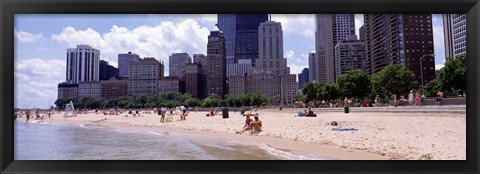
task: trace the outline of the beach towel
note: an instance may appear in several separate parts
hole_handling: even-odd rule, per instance
[[[354,128],[332,128],[332,131],[358,131],[358,129]]]

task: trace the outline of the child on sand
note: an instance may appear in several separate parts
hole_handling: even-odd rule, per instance
[[[242,131],[238,131],[235,133],[239,134],[245,132],[247,130],[251,130],[252,128],[251,123],[253,120],[251,119],[249,114],[247,114],[246,117],[245,124]]]

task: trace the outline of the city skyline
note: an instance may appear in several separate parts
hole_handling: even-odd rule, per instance
[[[82,44],[89,44],[100,51],[100,59],[107,61],[114,67],[118,67],[117,54],[132,52],[139,54],[141,58],[148,57],[154,57],[168,65],[168,55],[179,52],[185,52],[192,56],[196,54],[206,54],[206,45],[208,33],[215,27],[216,15],[125,15],[104,15],[17,15],[15,26],[15,78],[16,98],[15,107],[23,107],[24,104],[30,107],[46,107],[53,104],[56,99],[57,84],[65,81],[66,49]],[[314,51],[314,24],[313,15],[272,15],[272,21],[281,22],[284,29],[284,55],[293,74],[299,74],[303,68],[308,67],[308,54]],[[443,24],[441,15],[434,15],[433,21],[436,62],[437,66],[441,67],[444,61],[441,57],[445,54],[443,42]],[[363,15],[355,15],[355,28],[358,37],[358,29],[363,23]],[[41,23],[50,23],[45,27],[32,27]],[[73,16],[84,16],[74,21],[69,20]],[[165,65],[166,76],[170,67]],[[151,35],[160,35],[152,38]]]

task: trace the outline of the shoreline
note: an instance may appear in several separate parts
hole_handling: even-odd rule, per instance
[[[144,128],[170,132],[177,134],[200,136],[214,138],[218,138],[243,142],[263,143],[280,150],[300,152],[322,156],[333,159],[346,160],[393,160],[416,159],[453,159],[462,160],[466,159],[466,129],[465,115],[459,114],[438,114],[432,115],[417,113],[394,114],[390,113],[322,113],[317,117],[293,117],[294,113],[290,111],[275,112],[259,109],[260,118],[264,123],[264,131],[258,135],[238,135],[234,133],[241,128],[245,118],[238,113],[229,112],[230,118],[224,120],[221,116],[211,117],[205,117],[206,112],[191,112],[186,121],[178,121],[176,115],[173,122],[165,123],[160,123],[158,114],[146,114],[142,117],[123,117],[127,114],[115,115],[103,115],[92,113],[80,114],[75,117],[63,119],[63,114],[54,114],[51,119],[43,120],[47,122],[74,124],[96,124],[111,127],[118,127],[123,128],[127,127]],[[334,126],[325,125],[333,120],[337,121],[340,128],[356,127],[360,131],[331,131]],[[25,117],[17,119],[17,121],[25,121]],[[432,129],[447,126],[443,129]]]

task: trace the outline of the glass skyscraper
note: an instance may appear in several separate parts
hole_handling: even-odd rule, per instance
[[[262,22],[268,21],[268,14],[218,14],[217,20],[219,29],[224,33],[225,39],[227,70],[227,75],[230,76],[234,74],[235,64],[238,64],[239,59],[252,59],[252,66],[256,65],[255,59],[258,59],[258,28]]]

